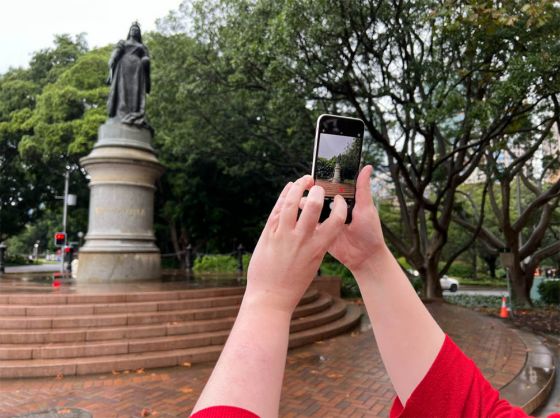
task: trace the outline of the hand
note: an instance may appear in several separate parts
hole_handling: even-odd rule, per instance
[[[253,254],[248,270],[248,282],[244,302],[253,302],[291,314],[314,277],[329,246],[341,231],[346,217],[347,207],[342,196],[336,196],[334,205],[329,218],[322,223],[318,223],[324,199],[324,188],[313,185],[312,176],[305,176],[292,183],[286,185],[270,215]],[[309,190],[305,205],[298,220],[298,207],[305,190]]]
[[[330,254],[338,260],[354,273],[357,271],[368,258],[373,256],[381,250],[386,248],[382,232],[380,220],[372,199],[370,185],[370,179],[373,169],[370,164],[361,170],[358,177],[356,187],[356,202],[352,214],[352,221],[349,225],[345,225],[341,232],[330,246],[328,250]]]

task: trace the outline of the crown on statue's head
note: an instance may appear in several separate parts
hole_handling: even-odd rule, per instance
[[[131,28],[134,27],[139,28],[137,29],[141,29],[139,22],[136,20],[131,24]]]

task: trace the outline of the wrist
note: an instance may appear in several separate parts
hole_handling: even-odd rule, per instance
[[[286,319],[290,320],[293,312],[295,310],[295,306],[291,303],[278,295],[271,292],[251,290],[248,286],[242,302],[240,311],[251,315],[255,315],[260,317],[275,318],[279,320]]]
[[[379,273],[386,269],[387,265],[396,262],[394,257],[387,246],[385,244],[377,250],[373,252],[361,263],[350,270],[357,282],[379,276]]]

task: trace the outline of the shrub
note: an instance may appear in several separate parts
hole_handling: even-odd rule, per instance
[[[238,263],[236,257],[229,255],[204,255],[204,256],[196,258],[193,265],[193,271],[196,273],[233,273],[237,272]],[[243,267],[244,271],[246,273],[251,254],[243,254]]]
[[[320,266],[322,274],[328,276],[336,276],[341,278],[341,293],[342,297],[361,297],[360,291],[356,281],[348,269],[338,262],[330,257],[327,257],[324,262]]]
[[[473,276],[473,271],[471,266],[467,263],[460,261],[455,260],[452,264],[449,269],[447,274],[452,277],[469,278]]]
[[[500,279],[506,279],[507,275],[507,273],[505,269],[503,268],[497,268],[496,271],[496,277]]]
[[[550,280],[548,281],[544,281],[539,284],[538,289],[541,296],[542,301],[547,304],[560,304],[560,280]]]
[[[501,305],[501,296],[472,295],[444,295],[444,299],[449,302],[455,304],[467,307],[494,307],[498,309]]]
[[[412,284],[415,291],[418,293],[422,290],[424,285],[422,279],[418,278],[413,278],[411,281]]]

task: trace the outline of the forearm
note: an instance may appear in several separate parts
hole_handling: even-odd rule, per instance
[[[245,297],[234,326],[214,370],[192,413],[210,406],[222,405],[237,406],[248,410],[263,418],[278,416],[280,398],[289,337],[290,314],[268,308],[266,301],[255,301]]]
[[[353,273],[359,285],[381,355],[387,371],[401,402],[405,404],[410,395],[426,374],[436,357],[444,341],[444,333],[420,300],[406,276],[388,249],[384,248],[365,262]]]

